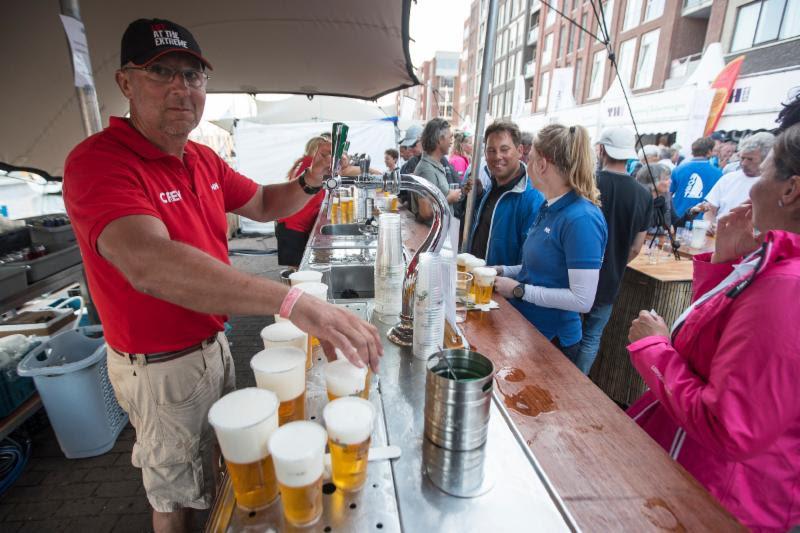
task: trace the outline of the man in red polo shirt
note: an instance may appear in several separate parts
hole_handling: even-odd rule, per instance
[[[278,312],[321,340],[327,353],[338,347],[359,367],[368,362],[375,370],[382,350],[376,328],[345,311],[265,279],[240,272],[230,266],[227,254],[226,211],[263,222],[298,211],[320,188],[323,173],[330,163],[330,143],[322,144],[306,174],[291,182],[262,187],[231,169],[211,149],[187,140],[201,118],[205,102],[206,70],[211,68],[189,30],[168,21],[139,19],[129,26],[122,39],[121,67],[116,73],[116,82],[130,103],[130,119],[112,117],[108,128],[79,144],[66,159],[63,196],[80,244],[89,286],[103,324],[108,348],[109,375],[116,395],[137,431],[131,462],[141,469],[156,532],[186,530],[191,509],[208,509],[212,496],[212,434],[207,421],[208,409],[219,397],[234,388],[233,361],[222,329],[226,314],[271,315]]]

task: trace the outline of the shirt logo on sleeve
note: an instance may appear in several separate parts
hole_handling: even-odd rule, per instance
[[[180,201],[182,200],[181,193],[177,189],[172,191],[162,192],[159,195],[160,200],[164,203],[167,204]]]
[[[212,191],[216,191],[220,188],[218,183],[216,182],[215,182],[211,184],[210,188]]]

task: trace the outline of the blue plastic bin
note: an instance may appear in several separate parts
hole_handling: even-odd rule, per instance
[[[83,458],[103,454],[112,448],[119,433],[127,423],[128,417],[118,404],[108,377],[105,345],[101,326],[87,326],[57,334],[35,349],[20,362],[17,368],[18,375],[32,377],[54,430],[61,448],[67,458]]]

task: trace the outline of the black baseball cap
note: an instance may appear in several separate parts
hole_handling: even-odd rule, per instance
[[[128,26],[122,38],[121,45],[121,67],[130,62],[137,66],[146,66],[154,60],[168,53],[175,52],[183,52],[194,56],[202,62],[208,69],[212,69],[211,65],[202,55],[200,47],[189,30],[173,22],[163,19],[138,19]]]

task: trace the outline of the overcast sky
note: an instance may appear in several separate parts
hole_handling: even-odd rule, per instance
[[[463,40],[463,25],[469,13],[470,0],[419,0],[411,3],[410,26],[410,49],[412,61],[415,67],[420,67],[423,62],[432,58],[436,51],[461,51]]]

